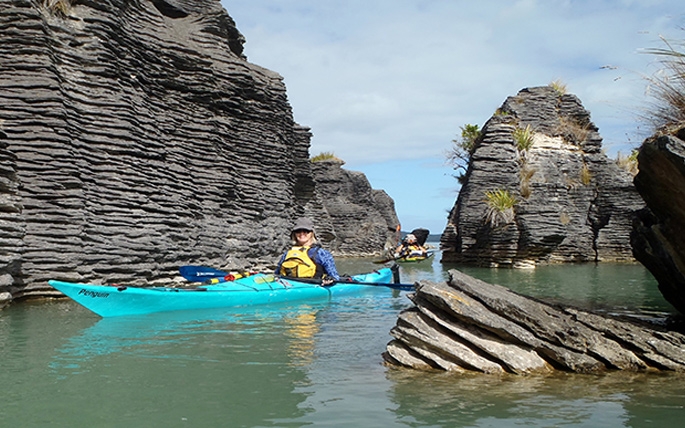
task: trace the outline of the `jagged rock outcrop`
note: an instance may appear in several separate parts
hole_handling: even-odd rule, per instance
[[[306,209],[319,213],[318,217],[328,217],[332,230],[321,229],[317,232],[323,240],[333,237],[327,246],[336,255],[379,255],[379,249],[394,247],[396,240],[395,233],[399,220],[395,211],[394,202],[384,191],[372,189],[368,180],[363,173],[342,169],[343,162],[336,160],[314,162],[312,166],[316,191],[319,197],[313,200],[320,201],[322,206],[316,206],[319,202],[308,205]]]
[[[281,75],[248,62],[243,52],[243,37],[218,0],[43,0],[0,0],[0,292],[9,292],[15,297],[55,294],[47,284],[48,279],[143,284],[171,278],[182,264],[204,264],[231,269],[273,261],[286,247],[292,221],[315,206],[326,207],[318,198],[309,154],[310,130],[295,123]],[[314,219],[319,229],[329,231],[339,248],[347,248],[332,215]]]
[[[650,325],[592,313],[573,308],[555,306],[525,297],[503,287],[486,283],[452,269],[447,283],[420,282],[415,293],[410,297],[416,306],[402,312],[390,334],[395,338],[387,345],[384,359],[391,364],[420,369],[438,369],[456,372],[509,373],[518,374],[547,373],[557,370],[585,373],[609,370],[644,371],[685,371],[685,335]]]
[[[654,276],[658,282],[658,286],[665,299],[681,312],[685,314],[685,231],[685,129],[681,129],[676,135],[663,135],[646,140],[640,148],[638,156],[639,171],[634,180],[635,186],[646,202],[647,208],[641,211],[635,220],[631,238],[634,255]]]
[[[601,136],[577,97],[570,94],[561,94],[549,86],[523,89],[516,96],[508,98],[483,128],[472,155],[458,199],[448,218],[448,224],[441,237],[442,261],[493,266],[528,267],[546,263],[600,261],[633,261],[629,240],[632,218],[635,211],[643,207],[644,203],[632,184],[632,175],[620,168],[601,151]],[[513,208],[500,212],[489,207],[486,201],[486,191],[505,191],[517,201]],[[531,147],[527,149],[518,148],[514,133],[528,128],[533,131]]]

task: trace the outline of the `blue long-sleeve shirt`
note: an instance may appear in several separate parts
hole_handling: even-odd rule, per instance
[[[328,251],[321,248],[315,252],[313,259],[316,263],[322,266],[326,274],[336,280],[336,281],[340,279],[332,254]]]

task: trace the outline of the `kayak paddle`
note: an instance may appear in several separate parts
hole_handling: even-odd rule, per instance
[[[406,291],[415,291],[414,284],[389,283],[379,282],[371,282],[357,281],[351,278],[346,278],[335,281],[327,285],[323,285],[324,287],[333,286],[337,284],[354,284],[372,286],[382,286],[394,289]],[[280,277],[286,280],[293,280],[301,282],[311,283],[315,284],[322,285],[322,279],[310,278],[296,278]]]
[[[204,282],[208,280],[219,278],[223,278],[229,275],[229,273],[221,270],[209,267],[188,265],[190,266],[180,266],[179,271],[184,278],[191,282]],[[374,286],[383,286],[395,289],[407,291],[413,291],[415,288],[413,284],[387,283],[368,282],[356,281],[352,279],[348,280],[341,280],[335,281],[330,285],[341,284],[354,284]],[[288,278],[284,277],[284,279],[291,279],[303,282],[321,284],[322,279],[306,278]]]
[[[187,280],[191,282],[203,282],[208,279],[218,278],[222,278],[230,274],[224,271],[219,270],[214,268],[202,266],[196,266],[190,265],[188,266],[181,266],[179,269],[180,274]]]
[[[389,283],[367,282],[357,281],[353,280],[349,281],[341,280],[340,281],[336,281],[331,285],[338,284],[355,284],[371,286],[382,286],[394,289],[406,291],[415,291],[415,287],[414,284]]]

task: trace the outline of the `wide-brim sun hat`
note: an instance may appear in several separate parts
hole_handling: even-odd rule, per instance
[[[297,230],[305,230],[315,232],[314,225],[312,221],[312,220],[308,218],[303,217],[298,219],[297,219],[294,225],[290,231],[294,233]]]

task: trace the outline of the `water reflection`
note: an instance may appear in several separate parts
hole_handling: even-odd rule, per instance
[[[288,353],[292,365],[297,366],[306,366],[312,363],[314,359],[315,339],[316,334],[320,331],[320,323],[316,320],[316,311],[308,310],[285,318],[286,330],[287,336],[291,338],[288,345]]]
[[[396,413],[399,420],[412,421],[411,425],[420,426],[584,426],[593,427],[680,426],[685,398],[684,375],[671,373],[666,375],[625,373],[614,373],[598,375],[559,374],[552,376],[513,376],[453,375],[445,373],[419,373],[407,370],[395,369],[387,371],[387,376],[392,382],[391,397],[397,405]]]
[[[275,306],[248,310],[231,310],[188,311],[133,317],[95,319],[93,324],[70,338],[57,350],[50,363],[50,368],[63,385],[74,385],[81,395],[74,400],[84,401],[83,389],[96,396],[116,396],[120,405],[128,404],[134,410],[140,402],[150,402],[151,396],[158,400],[165,390],[168,394],[159,407],[170,414],[157,416],[155,420],[180,421],[198,413],[198,408],[188,412],[188,405],[208,408],[200,424],[204,426],[225,426],[221,415],[230,415],[231,426],[269,426],[268,420],[303,416],[308,410],[299,408],[308,395],[295,390],[309,383],[307,367],[314,360],[315,338],[321,324],[316,315],[324,305]],[[120,423],[136,421],[125,416],[109,414]],[[99,379],[105,382],[84,386],[84,379]],[[183,391],[182,395],[176,395],[174,391]]]

